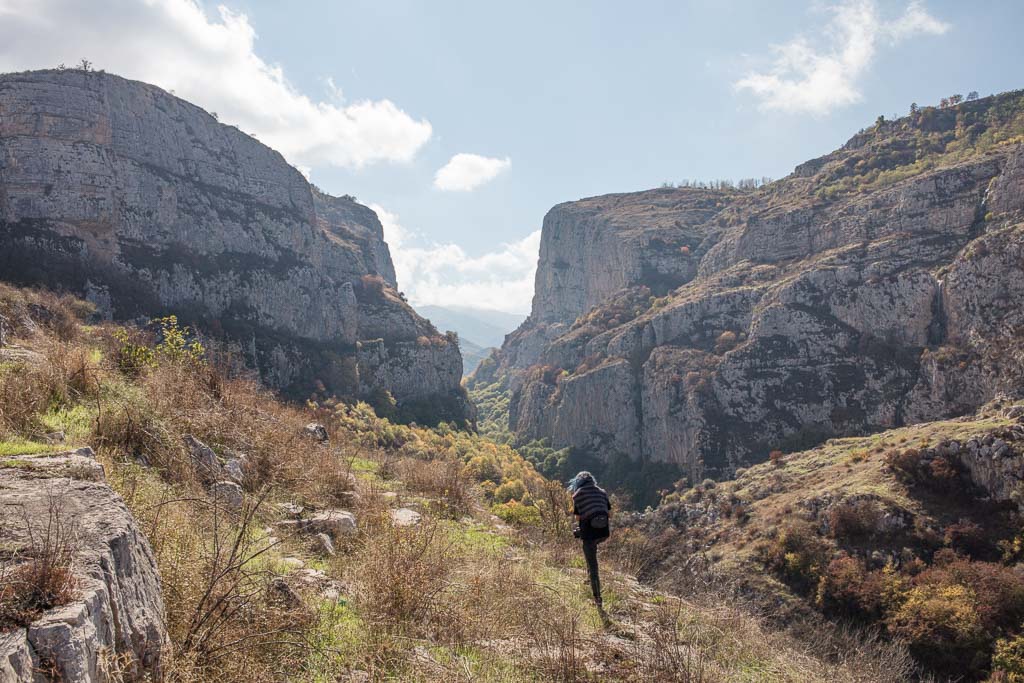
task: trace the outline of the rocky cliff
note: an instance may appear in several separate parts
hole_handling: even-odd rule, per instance
[[[842,149],[800,166],[791,176],[755,190],[672,188],[591,198],[556,206],[545,216],[532,316],[476,374],[473,386],[504,382],[510,392],[509,425],[520,441],[547,439],[554,449],[570,447],[607,459],[614,455],[680,465],[692,481],[726,474],[777,449],[790,450],[838,435],[852,435],[969,412],[999,393],[1019,395],[1024,388],[1024,95],[1018,91],[942,109],[926,108],[898,121],[881,122],[855,136]]]
[[[13,458],[0,461],[0,548],[0,579],[15,581],[19,567],[59,557],[65,549],[70,551],[69,563],[73,576],[66,600],[47,610],[26,625],[10,629],[0,622],[0,680],[13,683],[49,680],[93,682],[112,680],[158,680],[170,643],[164,620],[164,607],[156,562],[149,544],[121,499],[106,484],[102,466],[95,460],[90,448],[73,452]],[[18,589],[25,591],[38,588],[31,586]]]
[[[439,395],[458,402],[461,357],[456,344],[450,344],[397,295],[394,268],[375,212],[347,197],[330,197],[317,191],[277,153],[235,127],[219,124],[214,116],[154,86],[100,73],[68,70],[0,75],[0,279],[70,290],[89,298],[108,317],[126,319],[174,314],[240,345],[268,384],[302,396],[318,381],[337,394],[388,389],[401,402]],[[358,344],[382,338],[389,351],[360,374]],[[417,382],[391,381],[395,376],[426,369]]]

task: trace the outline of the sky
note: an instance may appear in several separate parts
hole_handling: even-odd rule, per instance
[[[529,312],[543,215],[555,204],[604,193],[646,189],[681,180],[785,176],[799,163],[834,149],[880,115],[905,114],[911,102],[933,104],[949,94],[979,91],[982,95],[1024,87],[1023,3],[1018,0],[802,0],[763,2],[756,0],[559,0],[500,2],[441,0],[221,0],[0,0],[0,71],[72,65],[86,57],[96,68],[157,84],[211,111],[278,150],[318,186],[333,195],[350,194],[378,211],[395,261],[400,288],[417,304],[474,306],[518,313]]]

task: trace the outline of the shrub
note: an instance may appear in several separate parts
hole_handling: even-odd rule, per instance
[[[914,653],[925,664],[939,671],[953,673],[977,671],[987,665],[987,654],[999,634],[1018,627],[1024,614],[1024,579],[1012,569],[993,563],[972,561],[956,555],[948,549],[936,553],[933,566],[914,577],[910,588],[888,616],[887,625],[893,634],[906,640]]]
[[[822,569],[827,563],[830,552],[828,546],[818,535],[813,525],[805,520],[797,520],[789,523],[778,532],[765,551],[765,559],[767,564],[780,572],[783,576],[797,584],[808,587],[817,585]]]
[[[985,536],[984,531],[978,524],[966,519],[962,519],[946,527],[943,538],[944,544],[956,551],[964,553],[974,558],[984,558],[992,552],[992,545]]]
[[[533,526],[540,525],[542,521],[542,517],[540,511],[536,506],[530,505],[525,505],[515,500],[512,500],[506,503],[497,504],[492,506],[491,511],[497,516],[506,522],[521,526]]]
[[[885,457],[887,465],[901,481],[908,484],[921,486],[940,494],[962,494],[966,489],[963,482],[959,465],[947,456],[937,455],[927,459],[919,449],[911,448],[902,451],[890,450]]]
[[[970,660],[970,655],[983,647],[985,638],[984,626],[976,609],[977,595],[972,589],[961,585],[930,585],[926,584],[911,589],[905,597],[902,606],[889,617],[888,624],[891,631],[899,637],[906,639],[917,656],[935,668],[945,669]]]
[[[828,513],[829,531],[834,538],[841,539],[860,539],[873,535],[877,530],[881,514],[875,502],[870,500],[859,500],[861,501],[844,502],[831,507]]]
[[[136,377],[146,370],[156,366],[156,356],[151,346],[140,339],[142,335],[141,331],[128,328],[119,328],[113,331],[114,338],[120,345],[117,354],[117,366],[125,374],[132,377]]]
[[[723,332],[716,338],[714,351],[718,354],[721,354],[733,348],[737,341],[737,333],[728,330]]]
[[[1006,683],[1024,683],[1024,635],[1018,635],[1011,638],[1003,638],[996,643],[992,660],[993,674],[1000,674],[1002,678],[996,679],[994,675],[992,680],[1000,680]]]
[[[820,579],[816,596],[818,606],[828,611],[869,619],[880,618],[898,580],[894,572],[876,571],[866,571],[862,561],[852,557],[845,556],[831,561]]]
[[[397,467],[399,477],[404,481],[410,490],[433,496],[432,506],[441,514],[453,518],[458,518],[470,510],[473,500],[470,479],[463,473],[463,468],[458,462],[445,460],[427,461],[411,458],[400,460]]]
[[[454,549],[437,524],[427,521],[412,527],[385,525],[375,534],[374,542],[366,544],[361,554],[362,567],[359,600],[361,609],[372,619],[375,626],[385,631],[400,632],[411,627],[426,625],[438,617],[438,606],[444,603],[437,598],[447,585]]]
[[[513,479],[501,485],[495,490],[494,497],[495,502],[500,503],[506,503],[512,501],[520,501],[526,495],[527,491],[525,484],[520,479]]]
[[[367,274],[360,277],[361,290],[368,295],[372,299],[378,299],[383,297],[387,283],[382,276],[375,274]]]
[[[480,482],[484,482],[488,481],[493,482],[496,486],[502,482],[502,473],[500,465],[494,456],[483,454],[472,457],[466,464],[464,468],[465,474]]]
[[[773,450],[769,453],[769,459],[772,465],[776,467],[780,467],[784,465],[784,455],[782,451],[777,449]]]

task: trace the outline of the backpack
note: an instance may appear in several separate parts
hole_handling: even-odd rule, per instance
[[[607,513],[599,513],[586,520],[581,525],[581,537],[585,540],[593,540],[602,541],[606,539],[610,536],[610,521]]]

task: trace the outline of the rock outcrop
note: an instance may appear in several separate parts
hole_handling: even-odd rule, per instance
[[[801,166],[793,175],[755,190],[671,188],[592,198],[557,206],[545,216],[532,315],[471,379],[471,386],[503,381],[510,391],[509,428],[523,441],[546,438],[553,449],[572,447],[606,459],[620,453],[634,459],[678,463],[694,482],[708,476],[728,476],[736,467],[766,458],[770,450],[806,447],[833,436],[852,435],[967,413],[999,394],[1020,395],[1024,389],[1024,148],[1020,141],[1024,96],[1018,91],[941,110],[929,107],[909,118],[875,125],[830,155]]]
[[[96,682],[111,680],[154,680],[159,677],[162,662],[170,646],[164,622],[164,609],[157,567],[152,549],[123,502],[106,484],[102,466],[92,457],[90,448],[63,454],[19,457],[0,461],[0,571],[10,571],[24,558],[37,554],[60,533],[68,539],[73,555],[71,565],[75,579],[74,593],[69,602],[46,612],[27,626],[0,633],[0,680],[11,683],[50,680]]]
[[[267,384],[304,397],[317,382],[338,395],[389,389],[398,401],[458,394],[462,360],[457,347],[413,311],[397,293],[394,268],[375,212],[347,197],[330,197],[316,190],[276,152],[234,127],[218,123],[214,116],[154,86],[101,73],[66,70],[0,75],[0,272],[0,279],[73,291],[95,302],[102,315],[122,320],[173,314],[241,347]],[[389,351],[361,373],[356,346],[360,341],[383,339]],[[412,387],[402,373],[409,368],[428,369]],[[415,342],[420,338],[434,342],[427,354]]]

